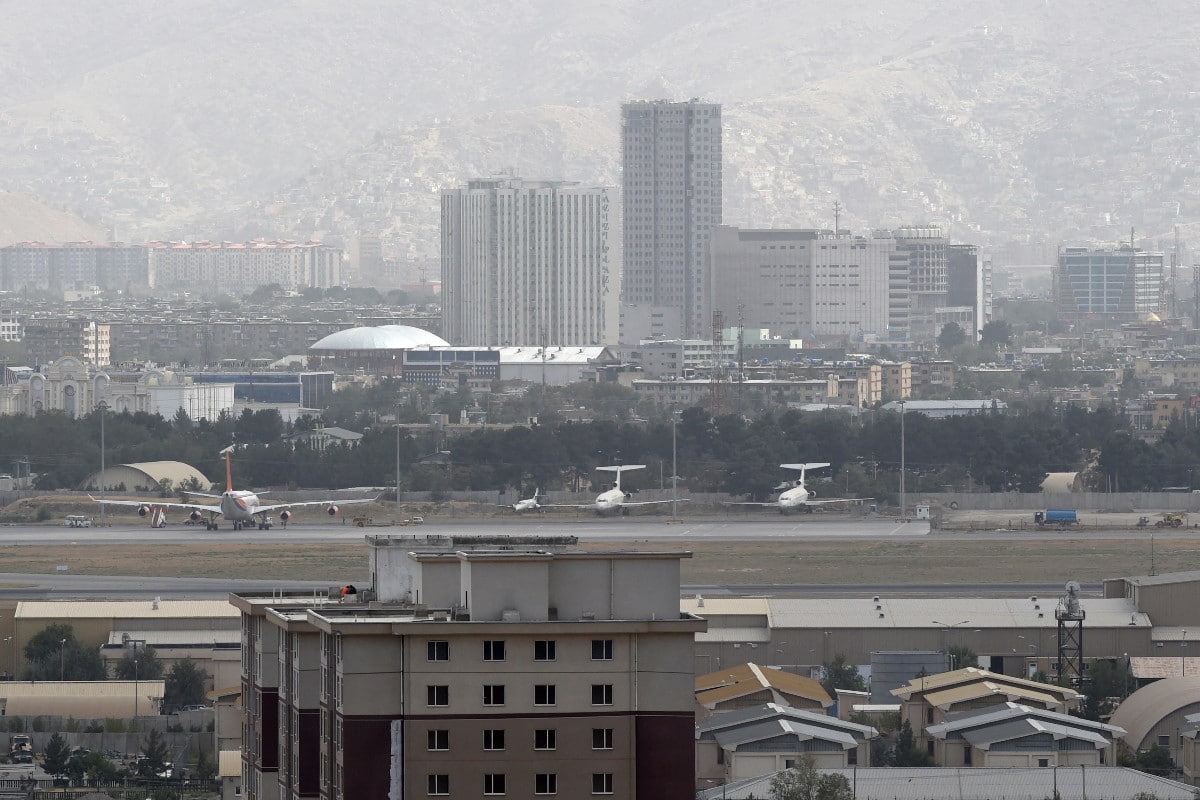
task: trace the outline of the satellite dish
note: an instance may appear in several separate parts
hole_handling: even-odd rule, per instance
[[[1066,592],[1070,595],[1074,596],[1079,594],[1081,587],[1077,581],[1073,580],[1067,582],[1066,587]]]

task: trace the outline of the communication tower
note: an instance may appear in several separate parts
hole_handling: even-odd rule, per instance
[[[1065,678],[1070,686],[1081,687],[1087,679],[1084,674],[1083,649],[1083,639],[1085,612],[1079,601],[1080,585],[1077,581],[1072,580],[1066,583],[1065,594],[1061,599],[1055,611],[1058,631],[1058,670],[1060,678]]]
[[[710,410],[710,416],[715,419],[725,413],[725,374],[723,356],[723,311],[715,310],[712,317],[712,368],[710,380],[710,392],[709,396]]]

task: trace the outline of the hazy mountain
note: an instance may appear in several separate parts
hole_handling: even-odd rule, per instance
[[[73,215],[49,208],[29,196],[0,192],[0,247],[24,241],[60,242],[69,241],[106,241],[104,231]]]
[[[119,236],[343,235],[362,230],[384,233],[401,254],[426,255],[437,250],[437,190],[470,177],[510,167],[524,175],[616,184],[619,176],[618,104],[627,98],[700,97],[725,104],[726,220],[740,224],[831,225],[833,201],[844,204],[843,223],[855,227],[929,221],[945,225],[961,238],[981,243],[1127,237],[1129,226],[1157,235],[1200,218],[1200,97],[1189,80],[1200,68],[1200,8],[1183,0],[1099,1],[848,0],[842,4],[738,0],[477,3],[472,0],[255,0],[113,0],[61,9],[33,0],[0,0],[0,189],[31,192],[50,205],[104,221]]]

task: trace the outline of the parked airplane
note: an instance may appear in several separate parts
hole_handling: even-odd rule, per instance
[[[544,507],[538,501],[540,494],[540,489],[535,491],[532,497],[526,499],[522,499],[515,503],[499,505],[500,508],[510,508],[516,513],[520,513],[532,510],[539,510]]]
[[[598,514],[603,516],[627,513],[627,509],[631,507],[667,504],[677,501],[671,500],[631,501],[632,494],[621,490],[621,473],[625,471],[644,469],[646,465],[620,465],[618,466],[598,466],[596,470],[616,473],[616,478],[612,488],[600,493],[592,504],[544,504],[540,508],[564,508],[593,509]],[[686,502],[686,499],[681,499],[676,502]]]
[[[207,530],[218,530],[217,517],[223,517],[231,522],[234,530],[256,526],[260,530],[269,530],[272,525],[271,512],[279,510],[279,519],[285,526],[290,516],[290,508],[306,506],[325,506],[330,517],[339,514],[339,508],[335,501],[329,500],[263,504],[256,493],[244,490],[235,491],[232,486],[230,454],[226,451],[227,485],[225,492],[219,495],[191,492],[187,494],[219,500],[218,504],[161,502],[147,502],[90,498],[96,502],[107,505],[137,507],[139,516],[151,516],[152,525],[159,520],[158,528],[165,522],[165,509],[177,508],[189,510],[189,520],[195,523],[204,522]],[[355,504],[372,502],[373,498],[340,501],[345,504]]]
[[[776,501],[766,502],[742,502],[726,503],[726,505],[741,506],[775,507],[784,515],[799,510],[812,513],[814,506],[841,503],[862,502],[859,498],[819,500],[814,500],[815,494],[805,486],[806,471],[831,466],[827,463],[780,464],[780,468],[800,471],[800,478],[795,481],[786,481],[775,489],[782,490]]]

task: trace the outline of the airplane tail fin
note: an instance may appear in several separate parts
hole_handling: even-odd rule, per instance
[[[226,492],[232,492],[233,490],[231,472],[231,454],[227,450],[226,455],[226,475],[227,479]]]
[[[810,463],[786,464],[781,464],[780,467],[784,469],[794,470],[798,470],[800,474],[798,485],[804,486],[807,470],[829,467],[831,463],[825,462],[816,462],[818,463],[808,462]]]

